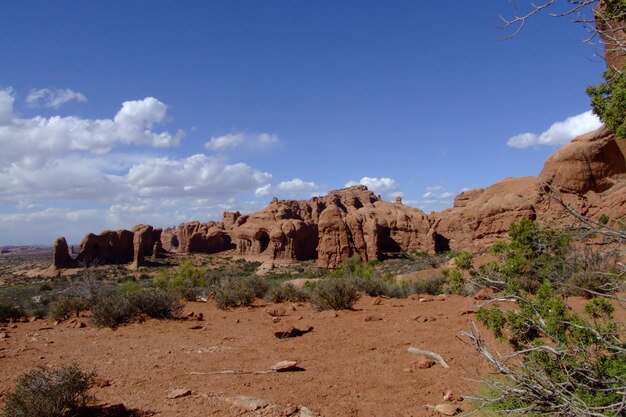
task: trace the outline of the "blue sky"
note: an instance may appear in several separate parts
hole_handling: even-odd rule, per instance
[[[130,227],[140,222],[169,227],[184,221],[220,219],[224,210],[256,211],[273,198],[303,198],[362,182],[387,199],[401,193],[405,202],[429,212],[451,206],[453,196],[468,188],[484,187],[509,176],[538,175],[547,156],[576,134],[596,127],[598,122],[590,113],[585,87],[600,80],[605,64],[596,56],[602,51],[581,43],[588,33],[567,19],[536,16],[516,38],[499,42],[508,32],[496,28],[500,15],[512,15],[508,0],[443,1],[136,1],[92,2],[6,1],[0,3],[0,186],[0,245],[46,243],[63,234],[75,245],[86,232]]]

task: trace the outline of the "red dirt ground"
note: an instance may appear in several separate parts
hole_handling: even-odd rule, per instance
[[[475,315],[460,313],[481,302],[458,296],[449,296],[426,303],[410,299],[383,299],[381,305],[373,305],[370,296],[358,301],[354,311],[316,312],[308,304],[284,305],[288,311],[278,324],[272,323],[272,318],[266,311],[274,305],[258,301],[257,306],[226,311],[219,310],[211,303],[188,303],[185,312],[203,313],[205,320],[198,322],[193,319],[172,321],[149,320],[124,326],[116,330],[94,328],[86,317],[79,319],[87,324],[85,328],[74,328],[67,322],[56,325],[44,320],[5,326],[6,338],[0,339],[0,392],[11,390],[18,375],[35,367],[75,363],[86,370],[95,369],[99,377],[110,380],[111,386],[92,390],[99,404],[118,404],[162,416],[288,416],[290,405],[305,406],[323,416],[403,416],[435,416],[436,412],[422,408],[426,404],[443,403],[443,393],[449,389],[462,394],[472,394],[478,386],[469,379],[476,379],[488,372],[486,364],[460,337],[461,331],[468,330]],[[416,364],[420,358],[406,352],[409,345],[439,353],[450,366],[449,370],[436,365],[428,369],[419,369]],[[228,370],[247,371],[264,371],[280,360],[296,360],[304,370],[299,372],[252,374],[193,374]],[[273,335],[272,328],[285,323],[314,326],[314,330],[299,337],[280,340]],[[271,404],[262,410],[247,411],[227,401],[239,394],[266,400]],[[191,396],[168,400],[167,394],[177,387],[191,390]],[[419,315],[436,319],[424,322],[413,319]],[[472,408],[465,400],[459,404],[464,411]],[[383,320],[365,321],[366,316],[378,316]],[[493,343],[486,330],[480,328],[486,340]],[[190,329],[200,324],[202,329]]]

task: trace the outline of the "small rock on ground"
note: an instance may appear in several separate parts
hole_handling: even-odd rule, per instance
[[[183,388],[178,388],[180,389],[175,389],[171,391],[167,394],[167,398],[170,399],[175,399],[191,395],[191,390]]]
[[[245,409],[249,411],[254,411],[259,409],[266,408],[269,404],[269,402],[265,400],[251,397],[247,396],[235,396],[237,397],[227,398],[227,401],[236,406]]]

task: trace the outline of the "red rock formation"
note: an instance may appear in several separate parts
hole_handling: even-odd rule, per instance
[[[574,222],[557,203],[543,193],[547,183],[560,191],[564,200],[582,214],[594,218],[606,213],[612,221],[626,215],[626,167],[624,155],[609,132],[603,128],[578,138],[561,148],[548,159],[539,177],[508,178],[485,189],[465,191],[456,197],[453,208],[426,216],[421,210],[405,206],[400,198],[393,202],[386,202],[362,185],[330,192],[325,196],[303,201],[273,199],[267,207],[251,215],[242,215],[238,212],[226,212],[222,222],[190,222],[163,231],[144,225],[138,225],[130,231],[106,231],[99,235],[88,234],[82,242],[77,262],[124,263],[134,260],[133,267],[140,266],[144,258],[159,253],[162,248],[183,253],[216,253],[232,250],[239,255],[261,261],[292,261],[316,259],[320,267],[336,268],[341,262],[355,254],[366,260],[381,259],[385,253],[410,250],[436,252],[451,250],[479,251],[487,248],[496,241],[507,237],[510,225],[523,219],[534,219],[551,226],[569,226]],[[55,246],[55,265],[72,264],[65,240],[58,240]]]
[[[605,58],[608,68],[613,68],[621,71],[626,63],[626,18],[619,21],[601,19],[602,14],[606,9],[606,0],[600,0],[594,12],[595,21],[596,27],[602,36],[605,47]]]
[[[97,235],[90,233],[85,236],[81,242],[77,261],[81,264],[87,265],[100,264],[119,264],[128,263],[133,260],[133,232],[126,230],[122,230],[112,231],[108,230]]]
[[[60,237],[55,240],[53,247],[53,268],[57,269],[66,268],[73,268],[78,266],[76,260],[73,259],[70,252],[70,249],[64,237]]]
[[[540,175],[542,179],[563,191],[582,195],[590,191],[601,193],[615,185],[617,176],[626,173],[626,169],[624,157],[613,136],[606,128],[602,127],[596,131],[590,132],[575,139],[569,144],[561,148],[548,158]]]

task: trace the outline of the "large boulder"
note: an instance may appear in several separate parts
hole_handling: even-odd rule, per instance
[[[562,147],[548,158],[540,175],[541,179],[562,191],[571,193],[584,194],[590,191],[600,193],[612,187],[617,181],[617,176],[626,173],[626,166],[624,157],[613,136],[607,128],[603,127],[595,131],[590,132],[575,139],[570,143]]]

